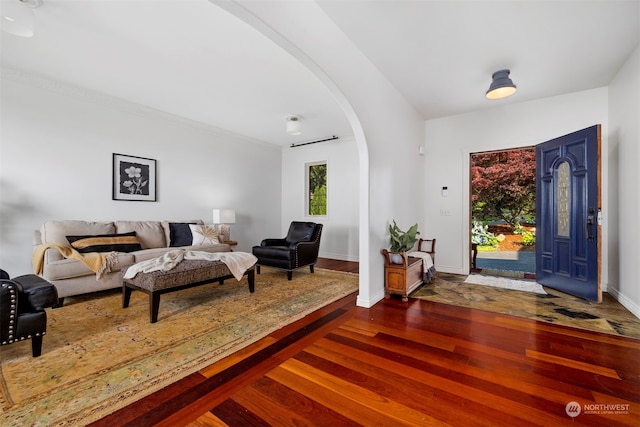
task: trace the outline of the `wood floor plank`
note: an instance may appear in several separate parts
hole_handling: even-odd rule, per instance
[[[367,389],[360,387],[295,360],[289,360],[271,372],[267,376],[295,390],[302,390],[313,399],[338,412],[350,416],[354,414],[358,416],[358,422],[364,421],[365,425],[403,425],[410,426],[423,425],[444,426],[449,424],[439,422],[437,419],[391,400],[385,399]]]
[[[546,426],[583,425],[608,427],[640,425],[640,340],[516,317],[504,314],[415,299],[403,303],[398,297],[382,301],[370,308],[355,307],[355,293],[277,331],[246,349],[110,416],[95,425],[166,426],[281,426],[298,425],[339,426],[362,425],[391,426],[401,425]],[[357,272],[357,263],[321,259],[315,267]],[[627,414],[598,413],[595,405],[629,405]],[[576,401],[585,411],[573,419],[566,414],[566,405]]]
[[[541,395],[550,398],[554,395],[554,400],[560,402],[566,402],[577,396],[587,399],[591,398],[590,390],[570,384],[566,384],[555,380],[551,371],[548,375],[542,375],[530,366],[524,357],[519,360],[504,359],[496,357],[488,350],[484,353],[475,351],[470,354],[468,363],[458,364],[452,367],[459,373],[470,375],[483,380],[503,384],[512,382],[515,389],[533,395]],[[340,352],[351,353],[354,347],[345,347],[335,349]],[[446,367],[451,365],[445,361],[442,365]],[[317,343],[323,343],[327,340],[322,340]],[[343,331],[335,331],[334,335]],[[430,363],[436,363],[433,359]]]
[[[576,369],[582,370],[616,379],[621,379],[615,370],[606,367],[598,366],[592,364],[566,358],[555,355],[547,354],[534,350],[527,349],[526,352],[527,356],[535,359],[547,361],[556,364],[562,365]]]
[[[215,407],[211,412],[222,421],[229,426],[245,426],[266,427],[271,425],[268,421],[258,416],[232,399],[228,399]]]
[[[379,369],[394,372],[398,374],[430,385],[435,389],[457,396],[459,403],[469,399],[481,405],[504,408],[511,414],[534,413],[539,407],[556,408],[555,412],[560,413],[567,401],[563,400],[571,395],[561,395],[551,389],[542,389],[538,387],[533,394],[532,390],[504,387],[503,383],[508,380],[509,372],[503,376],[486,379],[479,374],[473,375],[462,365],[449,368],[442,368],[436,365],[417,361],[397,353],[392,353],[387,350],[379,351],[370,347],[364,347],[340,340],[334,341],[331,336],[318,343],[340,353],[352,355],[359,363],[368,363]],[[552,425],[547,418],[547,424],[542,423],[539,425]],[[548,399],[554,397],[558,398],[555,402]],[[556,417],[551,420],[557,421]]]
[[[456,368],[448,369],[442,369],[437,366],[407,358],[398,353],[392,353],[388,351],[379,351],[369,348],[355,348],[346,343],[346,347],[338,350],[351,355],[362,363],[368,363],[382,370],[390,371],[408,378],[427,384],[437,390],[456,396],[458,404],[462,407],[466,406],[466,400],[470,400],[477,404],[490,408],[501,408],[503,413],[502,418],[508,418],[512,414],[535,413],[542,402],[547,407],[554,406],[552,402],[542,401],[543,399],[532,401],[527,394],[520,394],[527,404],[512,400],[519,396],[514,390],[505,389],[500,393],[496,393],[496,388],[482,384],[466,374],[458,373]],[[548,418],[541,414],[539,425],[549,425],[550,420],[558,420],[552,417]],[[524,423],[522,418],[515,425]]]
[[[234,396],[233,399],[247,409],[258,411],[266,416],[266,420],[272,425],[278,426],[282,425],[311,426],[317,426],[317,419],[322,419],[324,424],[335,426],[352,424],[351,420],[309,398],[267,377],[263,377]]]
[[[403,404],[423,412],[429,412],[436,401],[439,410],[433,416],[446,423],[457,426],[462,425],[495,426],[495,419],[500,419],[507,425],[517,425],[519,420],[515,417],[511,419],[497,409],[487,407],[467,399],[462,399],[456,394],[447,392],[414,379],[403,376],[393,371],[385,370],[348,356],[341,352],[336,352],[326,347],[319,344],[306,348],[304,352],[298,354],[296,358],[308,364],[318,367],[354,381],[358,381],[390,399],[394,399]],[[459,411],[459,407],[464,407],[466,411]],[[329,364],[333,364],[334,368],[327,368]]]
[[[217,363],[211,365],[200,370],[199,373],[208,378],[209,378],[231,367],[240,361],[257,353],[275,343],[278,340],[270,336],[265,338],[242,349],[232,355],[221,360]]]
[[[187,425],[191,427],[227,427],[228,425],[215,416],[211,412],[206,412],[196,420],[193,421]]]
[[[510,325],[520,330],[525,330],[531,333],[539,333],[547,331],[572,337],[589,342],[596,342],[600,344],[611,344],[636,350],[640,350],[640,340],[635,339],[618,335],[602,333],[550,323],[538,321],[511,316],[495,316],[495,323],[504,325],[508,327]]]

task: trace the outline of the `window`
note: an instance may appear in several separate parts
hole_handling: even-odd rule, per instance
[[[305,212],[307,216],[327,216],[327,161],[322,161],[305,164],[306,170],[306,195]]]
[[[557,236],[570,237],[570,215],[571,193],[570,168],[569,163],[564,161],[559,164],[557,174],[557,187],[556,192],[557,198],[556,202],[557,206]]]

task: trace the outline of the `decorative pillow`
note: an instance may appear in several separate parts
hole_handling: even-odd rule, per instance
[[[130,233],[116,234],[90,235],[66,236],[72,247],[81,253],[100,252],[131,252],[141,250],[141,246],[135,231]]]
[[[191,245],[201,245],[216,244],[220,243],[216,229],[212,226],[206,225],[195,225],[189,224],[193,239]]]
[[[169,223],[170,239],[170,247],[188,246],[192,245],[193,237],[191,231],[190,226],[195,224],[183,223]]]

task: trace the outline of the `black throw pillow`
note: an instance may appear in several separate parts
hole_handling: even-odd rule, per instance
[[[170,247],[188,246],[192,245],[193,239],[192,233],[189,226],[190,223],[169,223],[170,239]]]
[[[81,253],[100,252],[131,252],[141,250],[141,245],[134,230],[133,232],[118,234],[90,235],[66,236],[66,237],[72,247]]]

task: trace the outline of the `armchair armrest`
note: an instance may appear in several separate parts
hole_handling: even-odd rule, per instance
[[[29,273],[29,275],[19,276],[11,280],[5,279],[0,280],[3,283],[10,283],[15,287],[17,299],[19,296],[19,307],[21,312],[30,312],[42,310],[45,308],[52,307],[58,303],[58,295],[55,286],[38,276]]]
[[[263,240],[262,239],[261,246],[287,246],[287,244],[285,238],[268,238]]]
[[[299,242],[291,245],[291,248],[296,250],[298,257],[298,263],[301,265],[314,262],[318,255],[319,247],[319,243],[315,241],[309,242]]]

